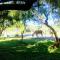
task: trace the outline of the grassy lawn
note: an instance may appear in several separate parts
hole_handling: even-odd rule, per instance
[[[60,49],[59,48],[54,50],[54,49],[51,48],[51,50],[49,50],[50,48],[49,47],[52,43],[53,45],[53,41],[46,40],[37,38],[33,38],[31,39],[17,40],[12,40],[6,41],[6,40],[4,41],[0,41],[0,56],[1,58],[0,59],[3,60],[41,60],[39,59],[46,60],[60,60]],[[50,52],[52,49],[52,53]]]

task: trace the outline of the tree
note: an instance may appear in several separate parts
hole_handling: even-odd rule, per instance
[[[20,25],[25,25],[24,26],[24,30],[21,31],[21,36],[23,41],[23,36],[24,32],[26,29],[26,20],[32,17],[32,15],[29,9],[28,11],[15,10],[12,11],[11,9],[8,14],[8,16],[12,17],[12,23],[15,24],[14,21],[15,19],[16,22],[21,22],[23,23],[21,24]],[[17,23],[18,25],[20,24]],[[21,28],[21,27],[20,26],[20,28]]]
[[[45,14],[46,13],[46,9],[42,9],[42,11],[40,12],[40,14],[43,12],[46,18],[45,22],[41,22],[46,25],[47,27],[50,28],[53,32],[55,36],[56,41],[55,44],[53,45],[53,48],[54,46],[59,47],[60,43],[59,41],[60,39],[58,38],[58,36],[57,36],[56,32],[53,27],[48,24],[48,16],[49,14],[47,14],[47,15]],[[38,15],[40,15],[38,14],[39,10],[38,10],[37,13],[35,9],[35,12],[31,12],[34,13],[35,16],[38,16],[39,20],[42,21],[42,19],[41,18],[40,19]],[[38,9],[40,8],[41,5],[44,3],[42,2],[42,4],[39,5]],[[40,0],[40,3],[41,3],[41,0]],[[55,2],[54,2],[55,3]],[[55,8],[54,8],[55,9]],[[40,9],[41,10],[41,9]]]
[[[60,0],[45,0],[48,2],[52,4],[55,8],[60,7],[60,3],[59,5]]]
[[[6,18],[7,20],[8,15],[8,11],[0,11],[0,19],[1,17],[0,26],[1,29],[0,30],[0,35],[1,35],[3,30],[5,30],[6,26],[4,24]]]

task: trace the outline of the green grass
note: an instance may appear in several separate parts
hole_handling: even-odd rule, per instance
[[[33,38],[31,39],[17,40],[5,41],[1,41],[0,44],[0,56],[1,58],[0,59],[3,60],[41,60],[39,59],[46,60],[60,60],[60,53],[58,52],[60,52],[59,48],[57,49],[52,53],[51,54],[48,50],[48,48],[52,43],[53,45],[53,41],[46,40],[37,38]]]

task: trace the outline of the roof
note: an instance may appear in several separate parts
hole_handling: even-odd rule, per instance
[[[24,1],[26,3],[24,4],[0,4],[0,10],[9,10],[13,9],[14,10],[29,10],[34,2],[38,0],[0,0],[0,3],[8,2],[13,1],[20,1],[20,2]]]

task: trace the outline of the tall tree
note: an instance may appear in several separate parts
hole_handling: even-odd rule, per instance
[[[42,21],[42,19],[41,18],[39,18],[39,14],[38,13],[39,11],[41,11],[40,14],[43,12],[46,18],[45,22],[41,22],[46,25],[47,27],[50,28],[53,32],[55,36],[55,39],[56,39],[56,43],[53,45],[53,48],[54,46],[59,47],[59,45],[60,44],[59,41],[60,39],[58,37],[54,28],[48,24],[48,16],[49,14],[47,14],[48,11],[46,11],[46,9],[43,9],[43,7],[42,8],[40,8],[42,4],[43,5],[43,2],[45,3],[46,1],[44,0],[42,1],[42,3],[41,3],[41,0],[39,0],[40,3],[39,3],[39,7],[38,7],[39,10],[38,11],[36,9],[35,12],[32,12],[35,16],[38,16],[39,20]],[[41,11],[41,9],[43,10]],[[53,1],[52,1],[53,2]],[[55,2],[54,2],[55,3]],[[55,8],[54,8],[55,9]],[[37,12],[36,12],[37,11]],[[50,12],[49,12],[50,13]]]
[[[2,32],[6,27],[4,26],[4,22],[6,17],[8,13],[8,11],[0,11],[0,19],[1,17],[0,25],[1,29],[0,27],[0,34],[1,36]]]

